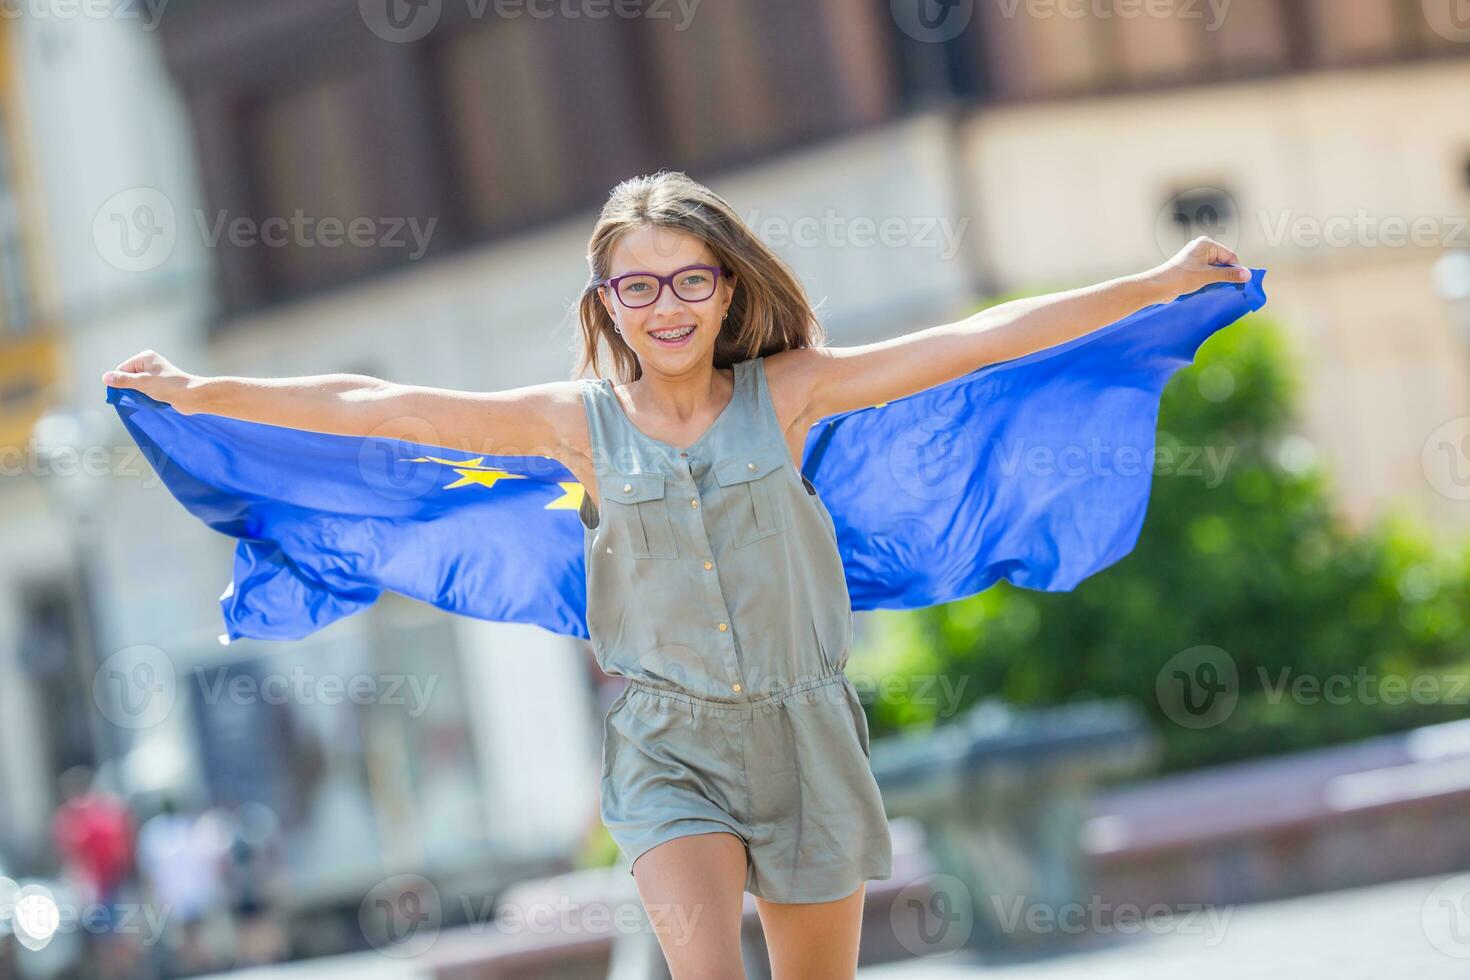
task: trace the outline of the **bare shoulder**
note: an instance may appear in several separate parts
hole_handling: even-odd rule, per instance
[[[797,426],[803,432],[818,420],[810,417],[813,387],[829,358],[829,351],[825,348],[794,348],[765,356],[764,362],[767,385],[778,421],[785,431]]]

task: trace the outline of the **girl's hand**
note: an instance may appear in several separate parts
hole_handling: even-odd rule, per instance
[[[113,370],[102,374],[102,380],[112,387],[135,389],[156,400],[167,403],[183,414],[191,414],[195,409],[190,406],[189,394],[197,390],[203,379],[181,370],[155,351],[148,349],[122,362]]]
[[[1201,236],[1188,244],[1167,262],[1150,271],[1146,276],[1159,287],[1164,302],[1171,301],[1179,296],[1192,293],[1205,286],[1219,282],[1244,283],[1251,279],[1251,271],[1242,265],[1234,252],[1207,236]]]

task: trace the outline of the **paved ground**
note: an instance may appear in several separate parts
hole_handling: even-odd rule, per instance
[[[993,980],[1268,980],[1399,980],[1465,980],[1470,974],[1470,876],[1430,878],[1276,902],[1235,907],[1212,923],[1160,935],[1119,936],[1100,948],[1022,965],[1001,965],[932,958],[861,969],[858,980],[954,980],[977,977]],[[349,976],[357,980],[420,980],[423,974],[416,964],[370,953],[218,975],[216,980],[319,980]]]
[[[410,962],[396,960],[376,952],[317,958],[299,962],[225,972],[195,978],[195,980],[339,980],[345,976],[354,980],[428,980],[429,975]]]
[[[948,980],[980,976],[993,980],[1275,980],[1286,976],[1296,980],[1462,980],[1470,976],[1470,903],[1464,902],[1470,876],[1438,877],[1234,908],[1219,929],[1202,926],[1190,934],[1120,936],[1110,947],[1024,965],[985,966],[975,962],[920,960],[859,970],[859,980]]]

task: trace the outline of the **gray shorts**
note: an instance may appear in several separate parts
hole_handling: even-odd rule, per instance
[[[891,835],[879,790],[870,768],[868,727],[859,697],[849,678],[839,671],[748,702],[715,701],[631,680],[606,714],[601,789],[601,818],[631,865],[648,849],[675,838],[721,830],[740,836],[747,849],[746,891],[769,901],[806,903],[830,901],[850,895],[864,880],[890,878],[892,873]]]

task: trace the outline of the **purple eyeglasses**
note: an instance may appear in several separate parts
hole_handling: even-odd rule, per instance
[[[656,303],[666,285],[672,289],[677,297],[686,302],[693,303],[707,300],[713,295],[719,277],[729,273],[722,266],[692,265],[663,276],[647,272],[632,272],[602,280],[598,286],[610,286],[624,306],[630,308],[641,308]],[[692,272],[703,272],[707,275],[690,277],[693,281],[685,281],[677,278]]]

